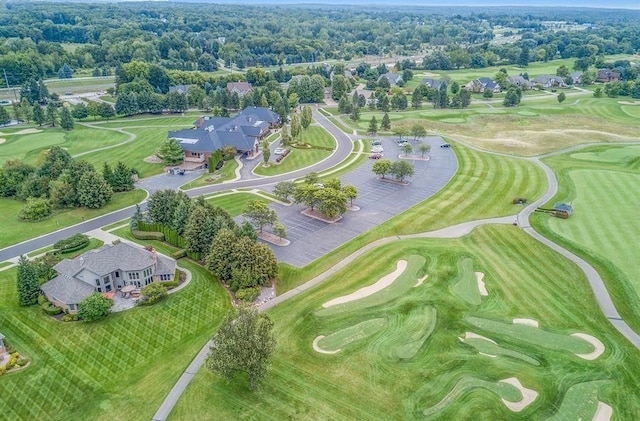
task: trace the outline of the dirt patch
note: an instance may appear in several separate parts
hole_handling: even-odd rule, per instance
[[[577,337],[586,341],[590,343],[594,347],[594,351],[590,353],[584,354],[574,354],[582,359],[589,360],[594,360],[604,353],[605,349],[604,344],[599,340],[593,336],[583,333],[575,333],[570,336]]]
[[[488,292],[486,288],[485,284],[483,280],[484,276],[484,273],[480,272],[474,272],[476,276],[478,288],[481,296],[488,296]]]
[[[272,233],[263,231],[258,233],[258,238],[271,244],[277,245],[280,246],[286,246],[290,244],[290,241],[284,238],[280,238],[280,237]]]
[[[500,380],[500,382],[509,384],[515,387],[520,391],[522,395],[522,399],[518,402],[513,402],[503,399],[502,400],[505,405],[509,409],[514,412],[521,412],[537,398],[538,394],[536,391],[524,387],[516,377]]]
[[[613,413],[612,407],[605,403],[598,401],[598,406],[594,415],[591,421],[610,421],[612,417]]]
[[[341,351],[341,349],[331,351],[325,350],[319,347],[318,342],[324,338],[326,337],[323,335],[317,336],[314,340],[312,345],[314,350],[319,353],[328,354],[335,354]]]
[[[520,318],[516,318],[518,319],[513,319],[513,324],[520,324],[532,326],[537,328],[539,325],[538,321],[532,319]]]
[[[419,279],[418,278],[416,285],[413,287],[415,288],[423,284],[426,279],[427,279],[429,275],[426,275]]]
[[[398,260],[396,269],[392,273],[388,274],[375,283],[375,284],[364,287],[350,294],[333,299],[323,304],[323,308],[328,308],[340,304],[346,303],[370,296],[392,284],[405,270],[407,266],[407,260]]]
[[[162,160],[158,157],[155,155],[151,155],[153,156],[149,156],[143,159],[144,162],[155,164],[158,163],[162,163]]]

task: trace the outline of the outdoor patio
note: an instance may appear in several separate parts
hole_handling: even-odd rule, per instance
[[[127,310],[132,308],[136,305],[134,299],[129,296],[126,298],[122,297],[120,293],[116,292],[112,299],[114,304],[111,308],[111,312],[118,312]]]

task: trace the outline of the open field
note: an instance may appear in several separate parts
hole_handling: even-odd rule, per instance
[[[17,305],[15,282],[16,268],[0,272],[0,325],[8,341],[31,361],[31,365],[21,372],[3,376],[0,409],[6,419],[63,419],[68,418],[100,420],[129,419],[150,419],[166,394],[230,306],[227,294],[207,271],[188,261],[182,259],[181,264],[195,275],[189,286],[155,306],[138,308],[110,315],[104,320],[93,323],[63,323],[46,316],[38,306],[24,308]]]
[[[559,201],[572,203],[575,212],[566,220],[551,218],[541,214],[534,215],[532,221],[537,229],[582,256],[595,266],[603,277],[618,309],[625,319],[636,331],[640,331],[640,268],[638,264],[640,227],[637,223],[640,194],[637,187],[640,182],[640,145],[628,146],[595,146],[548,158],[544,161],[553,168],[559,179],[559,192],[549,205]]]
[[[261,196],[246,192],[240,192],[228,194],[210,196],[207,200],[207,202],[215,206],[219,206],[229,213],[233,217],[243,214],[246,207],[250,201],[258,200],[269,204],[269,200]]]
[[[0,198],[0,206],[5,223],[0,224],[0,248],[15,244],[66,227],[136,204],[145,198],[147,192],[137,189],[132,191],[114,194],[109,204],[99,209],[78,208],[54,211],[51,217],[45,220],[37,222],[24,222],[19,220],[17,215],[24,206],[24,202],[12,199]]]
[[[423,103],[422,108],[389,113],[392,125],[403,124],[409,127],[417,121],[423,123],[430,133],[436,133],[480,148],[517,155],[529,156],[541,154],[578,144],[602,142],[626,142],[640,140],[637,129],[637,123],[640,116],[640,106],[625,104],[622,98],[594,98],[588,93],[579,93],[574,97],[570,95],[562,105],[553,97],[545,97],[531,98],[525,93],[520,106],[506,109],[500,102],[474,103],[467,109],[433,109],[429,103]],[[375,116],[379,122],[384,113],[363,110],[360,121],[354,124],[346,115],[342,121],[349,126],[348,133],[355,129],[361,134],[365,134],[371,117]]]
[[[573,386],[595,381],[607,384],[589,396],[612,406],[616,419],[633,419],[640,411],[638,351],[620,337],[599,312],[582,273],[571,263],[511,226],[489,226],[479,228],[467,237],[455,240],[401,240],[369,252],[310,291],[268,311],[276,325],[278,343],[269,375],[256,392],[251,392],[246,378],[240,377],[228,383],[204,369],[200,370],[172,413],[171,420],[236,418],[253,419],[423,419],[427,414],[429,419],[544,419],[550,416],[569,414],[583,403],[584,394],[568,393]],[[363,300],[370,300],[382,293],[377,304],[325,315],[323,305],[329,300],[348,295],[373,284],[396,267],[396,262],[419,255],[424,265],[418,273],[407,270],[402,274],[416,278],[423,273],[430,275],[424,284],[407,289],[397,297],[386,295],[386,288]],[[449,292],[448,286],[457,280],[460,258],[473,260],[473,269],[484,272],[489,294],[479,305],[470,305]],[[507,352],[494,356],[480,354],[477,349],[461,340],[469,330],[497,342]],[[593,361],[585,361],[572,352],[590,351],[590,344],[570,335],[578,332],[592,334],[605,344],[606,352]],[[484,328],[468,321],[467,316],[489,321],[497,326],[511,326],[511,319],[525,317],[540,320],[541,332],[528,325],[515,325],[519,330],[500,330],[491,325]],[[512,412],[525,394],[511,382],[512,378],[538,395],[517,415]],[[572,349],[549,349],[536,342],[544,334],[554,335],[560,346]],[[414,322],[416,314],[435,318],[435,328]],[[595,411],[594,405],[584,409],[584,419],[591,419]],[[417,351],[404,354],[396,351],[412,347]],[[335,352],[331,354],[314,350],[314,343],[321,350]]]
[[[444,189],[426,201],[419,204],[372,230],[362,234],[354,240],[335,250],[330,255],[316,261],[302,269],[281,264],[280,279],[278,286],[279,293],[291,289],[334,265],[342,258],[365,245],[377,239],[402,234],[408,234],[438,229],[470,220],[509,215],[518,213],[522,208],[511,203],[515,196],[527,197],[530,201],[540,196],[545,190],[546,181],[543,172],[534,164],[521,159],[498,156],[475,151],[465,147],[454,146],[459,165],[458,172]]]
[[[281,174],[297,170],[311,165],[324,159],[330,155],[332,151],[316,149],[309,149],[289,147],[291,152],[279,164],[275,162],[275,156],[270,157],[270,167],[263,167],[261,163],[255,168],[254,173],[259,175],[270,176]],[[300,137],[301,141],[315,146],[331,148],[335,148],[335,139],[320,126],[312,125],[307,130],[303,130]]]

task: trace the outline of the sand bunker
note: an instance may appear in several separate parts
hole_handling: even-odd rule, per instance
[[[145,162],[150,163],[161,163],[162,161],[162,159],[161,159],[155,155],[151,155],[151,156],[146,157],[142,160]]]
[[[476,277],[479,291],[481,296],[488,296],[488,293],[486,289],[485,283],[483,282],[484,274],[485,273],[479,272],[474,272]]]
[[[598,401],[598,406],[594,415],[591,421],[610,421],[612,417],[613,413],[612,407],[605,403]]]
[[[25,129],[18,131],[12,134],[17,135],[30,134],[39,133],[43,131],[39,129],[29,128],[30,129]]]
[[[465,332],[465,334],[464,338],[460,339],[463,341],[467,339],[480,339],[485,340],[492,343],[497,345],[498,344],[494,341],[490,339],[475,333],[471,332]]]
[[[513,412],[520,412],[533,402],[537,398],[538,394],[536,391],[524,387],[516,377],[500,380],[500,382],[509,384],[515,387],[520,391],[522,395],[522,399],[518,402],[513,402],[502,399],[503,403]]]
[[[416,285],[413,287],[415,288],[423,284],[426,279],[427,279],[429,275],[426,275],[419,279],[418,278]]]
[[[6,138],[0,138],[0,144],[4,143],[5,141],[6,143]]]
[[[335,354],[341,351],[341,349],[331,351],[325,350],[321,348],[318,346],[318,342],[324,338],[326,337],[323,335],[321,335],[317,337],[314,340],[312,345],[314,350],[319,353],[328,354]]]
[[[601,341],[594,337],[590,335],[583,333],[575,333],[570,336],[577,337],[586,341],[590,343],[594,347],[594,351],[590,353],[584,354],[574,354],[577,356],[584,359],[589,360],[594,360],[604,353],[605,349],[604,345]]]
[[[513,324],[520,324],[532,326],[537,328],[539,325],[538,321],[532,319],[520,318],[516,318],[518,319],[513,319]]]
[[[407,260],[399,260],[397,263],[397,267],[395,271],[381,278],[379,281],[372,285],[360,289],[348,295],[338,297],[323,304],[323,308],[328,308],[340,304],[346,303],[370,296],[392,284],[404,271],[407,266]]]
[[[618,101],[619,104],[626,105],[640,105],[640,101]]]

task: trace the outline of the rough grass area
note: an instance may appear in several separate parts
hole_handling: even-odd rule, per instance
[[[37,222],[25,222],[18,219],[18,214],[23,207],[25,203],[17,200],[0,198],[0,207],[5,223],[0,224],[0,247],[4,247],[64,228],[141,202],[146,197],[146,191],[137,189],[132,191],[114,194],[109,204],[99,209],[78,208],[54,211],[51,217],[45,220]]]
[[[637,259],[640,254],[640,226],[637,222],[640,193],[638,186],[640,182],[640,145],[622,147],[610,146],[590,147],[574,152],[548,158],[543,161],[554,169],[559,179],[559,193],[547,205],[560,201],[572,203],[574,211],[570,219],[562,220],[535,214],[531,221],[537,229],[579,254],[595,266],[603,277],[621,315],[636,331],[640,331],[640,266]]]
[[[293,288],[308,279],[327,269],[344,257],[365,245],[379,238],[434,230],[470,220],[509,215],[518,213],[522,208],[511,203],[514,197],[526,197],[531,201],[540,196],[546,188],[546,179],[541,169],[533,163],[520,159],[493,155],[475,151],[464,147],[454,147],[459,165],[458,171],[446,187],[429,199],[413,207],[376,228],[361,235],[354,240],[335,250],[331,254],[300,269],[285,265],[281,265],[278,287],[280,292]]]
[[[169,390],[220,321],[225,311],[230,307],[228,295],[207,271],[188,261],[182,260],[180,265],[191,271],[194,277],[188,287],[153,306],[139,308],[111,315],[101,321],[93,323],[63,323],[46,316],[38,306],[18,307],[15,286],[16,268],[0,272],[0,326],[8,341],[32,362],[28,368],[17,373],[3,376],[1,381],[0,410],[4,419],[17,420],[53,419],[130,420],[150,420]]]

